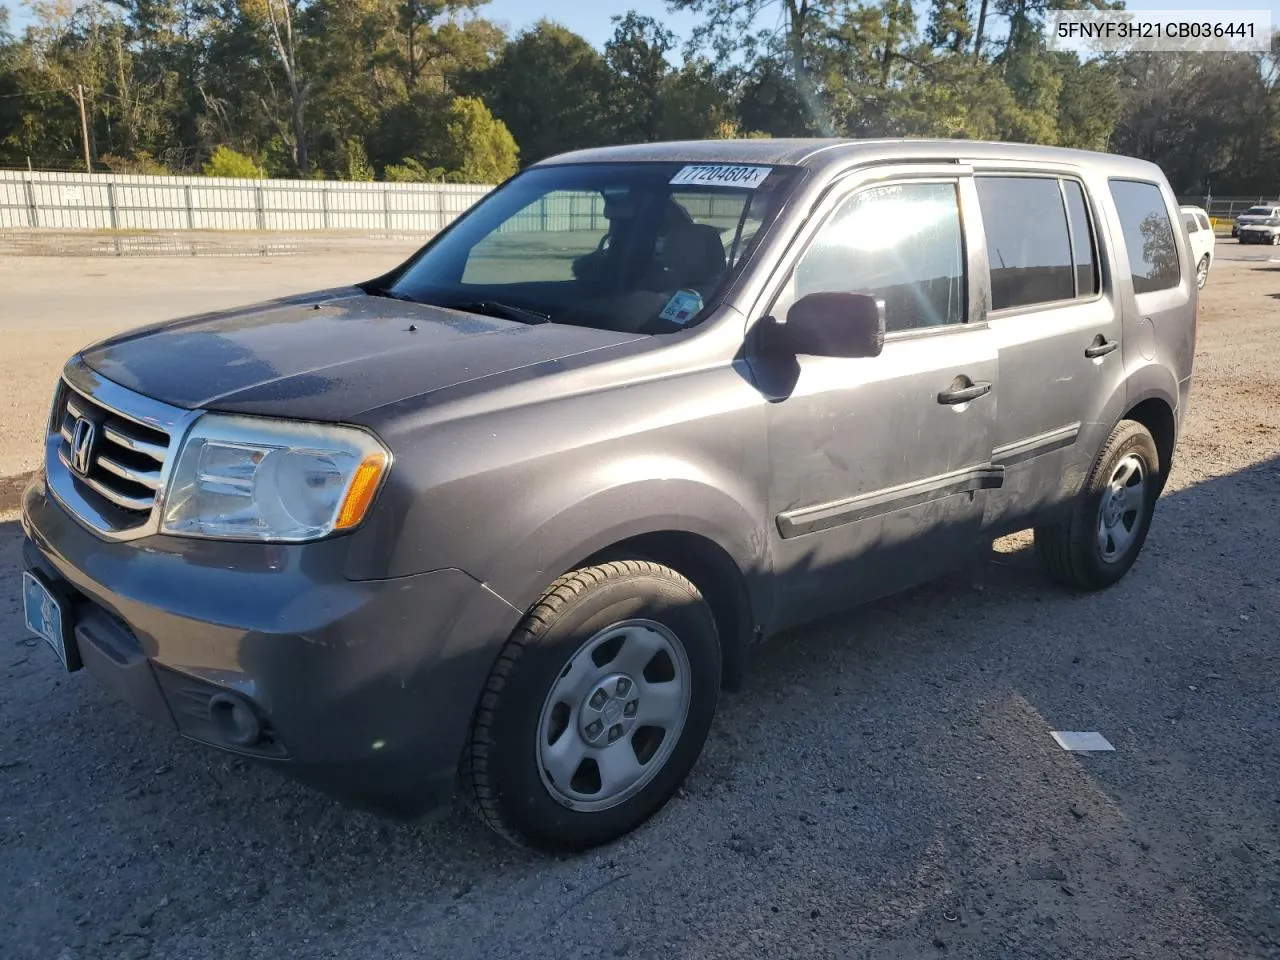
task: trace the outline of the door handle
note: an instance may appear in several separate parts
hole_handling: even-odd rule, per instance
[[[1100,334],[1089,347],[1085,351],[1086,358],[1095,359],[1105,356],[1115,350],[1119,345],[1119,340],[1107,340]]]
[[[967,402],[982,396],[989,392],[992,387],[991,382],[980,381],[971,383],[967,386],[950,389],[937,394],[937,403],[945,405],[955,405]]]

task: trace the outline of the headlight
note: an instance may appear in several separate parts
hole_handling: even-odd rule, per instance
[[[170,534],[245,540],[298,542],[314,539],[358,525],[366,514],[390,462],[390,454],[374,436],[358,428],[289,422],[218,414],[204,414],[194,424],[180,450],[168,483],[161,532]]]

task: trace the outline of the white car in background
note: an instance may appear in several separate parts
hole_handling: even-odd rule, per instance
[[[1233,221],[1232,236],[1240,238],[1240,242],[1276,242],[1272,238],[1276,225],[1280,223],[1280,204],[1262,204],[1248,208]],[[1244,235],[1245,231],[1250,232],[1249,238]]]
[[[1187,205],[1180,208],[1184,224],[1189,236],[1195,264],[1195,275],[1198,288],[1202,288],[1205,284],[1214,255],[1215,247],[1215,231],[1206,211],[1199,207]]]

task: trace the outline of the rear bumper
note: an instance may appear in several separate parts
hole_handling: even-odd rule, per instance
[[[341,576],[346,546],[340,539],[307,545],[277,546],[153,537],[126,543],[104,541],[84,528],[50,497],[38,476],[23,495],[24,561],[64,599],[84,666],[105,686],[149,718],[192,739],[273,763],[285,772],[354,804],[402,815],[418,815],[448,800],[477,699],[498,651],[520,614],[464,571],[448,569],[393,580],[353,582]],[[263,735],[249,745],[230,743],[210,714],[211,701],[220,694],[233,696],[257,715]]]

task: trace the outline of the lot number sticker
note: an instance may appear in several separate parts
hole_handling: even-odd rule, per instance
[[[689,185],[720,186],[755,189],[765,180],[772,171],[771,167],[761,166],[727,165],[714,164],[710,165],[686,165],[670,181],[670,185]]]

